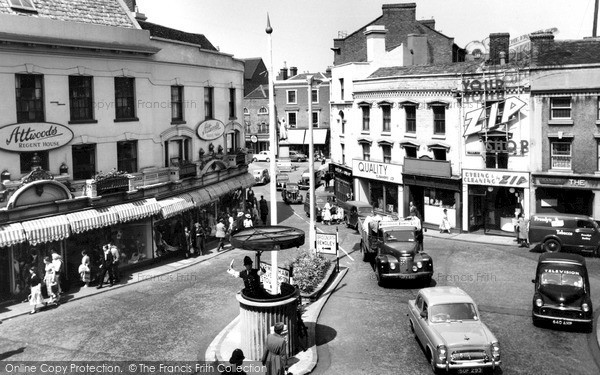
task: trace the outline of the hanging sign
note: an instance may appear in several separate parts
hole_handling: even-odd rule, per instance
[[[225,128],[224,124],[220,121],[215,119],[206,120],[198,125],[197,130],[197,134],[201,139],[209,141],[214,140],[220,137],[224,134]]]
[[[56,123],[35,122],[31,123],[21,123],[6,125],[0,129],[0,149],[15,152],[26,152],[45,151],[61,147],[69,143],[73,138],[73,133],[68,127]]]

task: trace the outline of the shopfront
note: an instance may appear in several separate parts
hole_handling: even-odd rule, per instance
[[[545,173],[532,175],[532,179],[535,192],[535,213],[555,213],[578,214],[591,216],[595,218],[600,216],[600,202],[594,198],[596,194],[600,189],[600,177],[597,178],[588,176],[584,178],[579,177],[554,175]]]
[[[462,173],[463,183],[463,201],[466,207],[463,208],[463,225],[469,232],[481,230],[487,233],[513,235],[516,218],[515,214],[522,211],[525,216],[530,214],[529,202],[530,198],[530,176],[528,172],[499,171],[485,170],[469,170],[465,169]]]
[[[354,196],[353,185],[353,178],[352,169],[345,166],[340,165],[333,163],[329,163],[329,172],[333,175],[334,183],[334,192],[337,200],[342,201],[352,200]]]
[[[385,214],[399,214],[399,208],[402,204],[401,200],[402,166],[390,163],[385,163],[355,159],[353,162],[352,175],[357,178],[354,200],[366,202],[372,205],[375,211]]]

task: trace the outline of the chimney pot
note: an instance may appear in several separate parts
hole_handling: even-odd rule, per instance
[[[505,59],[505,63],[508,63],[508,57],[510,37],[510,33],[492,33],[489,37],[489,59],[490,64],[496,65],[501,63],[501,58],[500,53],[504,52]]]

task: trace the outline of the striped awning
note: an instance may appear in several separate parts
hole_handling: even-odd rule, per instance
[[[190,196],[186,194],[186,195],[177,196],[165,199],[158,201],[158,203],[161,207],[161,214],[164,219],[168,218],[176,215],[183,212],[191,209],[195,207],[195,205]]]
[[[209,193],[206,189],[198,189],[200,190],[193,191],[188,194],[192,197],[192,198],[196,206],[202,206],[211,202],[215,200],[211,198],[211,197]]]
[[[11,223],[13,224],[0,225],[0,247],[5,247],[24,242],[26,239],[25,233],[23,227],[20,223]]]
[[[79,233],[95,229],[113,225],[119,222],[119,218],[116,212],[113,211],[108,208],[100,208],[98,209],[92,209],[66,214],[67,219],[70,223],[71,231],[75,233]]]
[[[256,183],[256,182],[254,178],[251,174],[247,173],[234,180],[234,181],[241,186],[238,187],[246,188],[253,187]]]
[[[230,190],[226,183],[222,182],[220,182],[213,185],[207,186],[206,189],[209,193],[212,199],[217,199],[229,192]]]
[[[31,245],[62,240],[68,238],[70,235],[70,224],[65,214],[46,218],[28,221],[22,223],[23,228],[25,231],[26,238]]]
[[[161,207],[158,203],[155,198],[150,198],[144,200],[112,206],[109,209],[112,211],[117,213],[120,222],[124,222],[142,219],[156,214],[160,212]]]

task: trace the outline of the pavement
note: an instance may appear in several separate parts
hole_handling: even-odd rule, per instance
[[[76,300],[103,293],[109,293],[114,290],[180,270],[211,259],[234,249],[228,246],[223,252],[212,251],[205,255],[187,259],[180,259],[138,270],[124,271],[122,277],[122,282],[111,287],[107,286],[101,289],[96,289],[95,287],[81,288],[77,292],[69,294],[69,301]],[[342,267],[340,271],[322,294],[320,298],[305,307],[303,318],[305,322],[309,328],[307,349],[291,358],[289,371],[295,375],[311,373],[318,361],[315,333],[316,324],[321,311],[330,296],[348,271]],[[227,362],[231,355],[232,351],[240,346],[241,340],[238,316],[217,335],[207,349],[205,355],[205,361],[214,361]],[[441,233],[434,229],[430,228],[424,233],[425,237],[446,238],[456,241],[499,245],[504,246],[516,246],[514,236],[501,236],[478,233]],[[29,303],[0,304],[0,322],[10,319],[14,319],[22,315],[30,314],[30,307]],[[597,342],[600,346],[600,326],[597,318],[595,330]],[[211,250],[216,247],[216,243],[209,243],[207,247]]]

